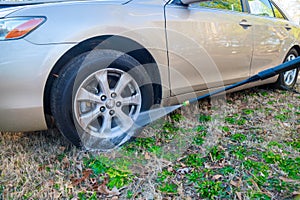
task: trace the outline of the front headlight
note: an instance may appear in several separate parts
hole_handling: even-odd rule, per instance
[[[45,21],[45,18],[41,17],[18,17],[14,18],[10,18],[0,19],[0,40],[18,39],[25,36],[35,29]]]

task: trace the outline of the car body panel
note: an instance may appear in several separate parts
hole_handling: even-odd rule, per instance
[[[49,66],[54,66],[58,59],[70,48],[75,44],[45,45],[36,45],[22,39],[20,40],[16,40],[0,42],[0,89],[1,93],[0,98],[0,130],[13,131],[23,131],[42,130],[47,128],[45,118],[43,103],[43,98],[46,81],[49,75]],[[16,60],[16,55],[20,55]],[[40,59],[41,56],[45,59]]]
[[[188,92],[203,90],[204,89],[217,87],[233,83],[239,80],[249,77],[249,72],[252,54],[252,28],[244,28],[238,24],[249,16],[242,13],[231,11],[223,11],[201,7],[186,7],[169,5],[167,8],[167,28],[169,48],[170,64],[170,74],[172,93],[176,95]],[[181,74],[182,81],[178,80]],[[213,17],[215,20],[211,20]]]

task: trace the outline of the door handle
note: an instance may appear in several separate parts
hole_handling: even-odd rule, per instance
[[[240,25],[244,28],[247,28],[252,26],[253,25],[246,20],[244,19],[242,20],[241,21],[239,24]]]
[[[292,28],[287,24],[284,26],[287,31],[290,31]]]

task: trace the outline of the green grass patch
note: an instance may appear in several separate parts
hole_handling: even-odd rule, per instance
[[[223,193],[225,192],[223,187],[222,186],[222,182],[218,181],[207,180],[203,178],[201,180],[197,182],[195,188],[196,188],[196,192],[201,196],[201,198],[215,199],[216,197],[221,198]]]
[[[114,187],[120,188],[128,184],[132,181],[133,176],[131,171],[127,169],[131,162],[124,160],[124,158],[112,160],[108,158],[103,156],[98,156],[100,157],[93,157],[89,159],[85,159],[84,162],[85,168],[92,169],[94,173],[91,175],[95,177],[100,176],[104,176],[106,173],[109,177],[109,181],[107,185],[111,190]]]
[[[244,134],[238,133],[231,135],[230,137],[232,141],[236,142],[240,142],[240,143],[244,142],[247,138]]]

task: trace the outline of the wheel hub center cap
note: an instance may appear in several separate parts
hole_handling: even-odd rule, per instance
[[[106,107],[109,109],[113,109],[111,108],[115,107],[115,100],[111,99],[109,99],[106,103]]]

